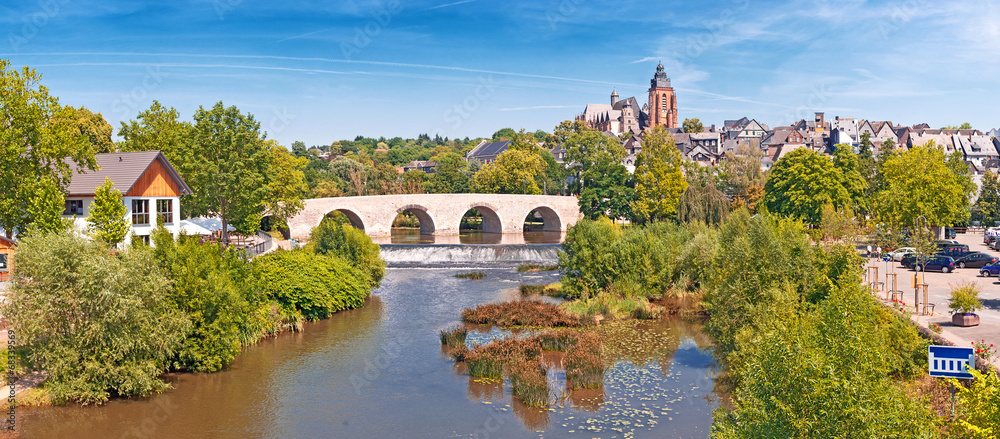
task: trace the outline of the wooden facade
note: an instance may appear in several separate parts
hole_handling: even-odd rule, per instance
[[[14,258],[16,251],[16,243],[3,237],[0,237],[0,281],[6,281],[10,280],[10,276],[13,272]]]
[[[143,173],[139,179],[125,196],[130,197],[180,197],[181,193],[177,185],[164,168],[159,160],[154,160],[147,170]]]

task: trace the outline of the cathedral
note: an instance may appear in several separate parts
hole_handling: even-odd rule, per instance
[[[648,101],[643,103],[640,107],[636,98],[632,97],[622,100],[615,89],[612,93],[609,104],[588,104],[583,113],[577,116],[576,120],[584,121],[590,128],[602,131],[608,131],[619,135],[631,132],[637,134],[657,126],[663,126],[667,128],[679,128],[676,98],[670,80],[665,73],[663,65],[659,64],[650,85],[648,92]]]

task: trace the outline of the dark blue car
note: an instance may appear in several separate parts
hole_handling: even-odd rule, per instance
[[[930,271],[939,270],[943,273],[947,273],[953,271],[955,268],[955,263],[953,258],[946,256],[933,256],[924,263],[922,261],[916,260],[913,266],[915,271]]]
[[[1000,262],[995,262],[980,268],[980,275],[987,277],[994,276],[1000,276]]]

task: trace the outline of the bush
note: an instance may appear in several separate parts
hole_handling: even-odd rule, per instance
[[[362,305],[369,293],[371,286],[370,278],[365,273],[354,267],[348,262],[336,256],[325,256],[304,250],[276,252],[259,257],[253,263],[252,276],[266,296],[278,302],[283,309],[299,312],[306,320],[316,320],[325,318],[338,311],[355,308]]]
[[[968,387],[954,379],[948,379],[958,391],[958,396],[961,408],[960,412],[961,418],[956,422],[960,428],[972,438],[995,438],[1000,436],[1000,378],[995,370],[984,373],[974,370],[970,371],[974,378]]]
[[[311,233],[311,244],[317,254],[338,256],[348,261],[367,275],[370,281],[370,288],[377,288],[384,276],[385,270],[385,262],[380,256],[380,248],[362,231],[325,218]]]
[[[242,347],[255,343],[266,333],[274,331],[273,319],[258,309],[267,307],[250,278],[250,265],[230,250],[213,244],[200,244],[193,239],[185,239],[175,245],[167,231],[167,237],[157,236],[155,252],[162,267],[166,268],[171,276],[173,283],[169,296],[176,306],[187,314],[193,326],[177,356],[174,367],[202,372],[211,372],[219,370],[234,360]]]
[[[932,414],[917,401],[913,401],[892,379],[895,357],[891,351],[894,335],[881,330],[880,306],[858,284],[834,291],[815,311],[799,313],[795,318],[770,321],[756,328],[742,328],[740,338],[746,340],[738,354],[740,361],[731,363],[739,379],[732,409],[721,408],[716,411],[711,436],[721,438],[778,437],[817,438],[844,437],[934,437],[936,433]]]
[[[102,403],[112,395],[141,396],[159,392],[169,386],[158,378],[180,347],[190,327],[189,322],[168,298],[168,280],[159,270],[148,248],[126,249],[112,255],[105,245],[97,241],[89,241],[68,232],[57,232],[24,239],[19,245],[18,268],[10,294],[1,311],[16,332],[20,343],[19,350],[31,369],[48,371],[51,375],[45,386],[57,401],[73,400],[83,403]]]
[[[983,307],[979,297],[980,289],[978,285],[970,282],[962,282],[957,287],[953,287],[951,291],[951,297],[949,307],[952,312],[957,314],[962,313],[974,313]]]

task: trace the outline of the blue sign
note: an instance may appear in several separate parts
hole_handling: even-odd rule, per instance
[[[928,355],[929,375],[935,377],[948,377],[962,379],[974,379],[970,372],[968,371],[975,368],[975,353],[974,348],[970,347],[938,346],[932,345],[928,347]]]

